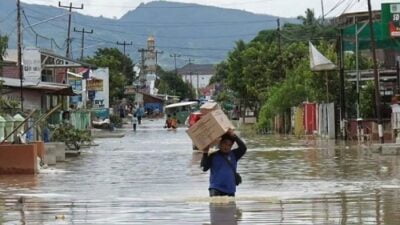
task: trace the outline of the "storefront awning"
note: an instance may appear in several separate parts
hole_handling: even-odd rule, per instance
[[[83,76],[79,74],[68,71],[68,73],[67,71],[68,75],[73,76],[75,78],[79,79],[83,79]]]
[[[72,89],[71,85],[57,83],[45,82],[40,82],[36,83],[27,81],[23,81],[23,89],[33,89],[41,91],[47,94],[61,95],[68,96],[72,96],[76,95]],[[11,78],[0,77],[0,81],[3,81],[3,85],[6,87],[15,88],[20,88],[20,80]]]

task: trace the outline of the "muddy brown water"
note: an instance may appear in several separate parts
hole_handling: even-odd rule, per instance
[[[126,129],[127,135],[123,138],[95,140],[99,146],[84,150],[81,156],[59,164],[54,168],[44,169],[38,176],[0,176],[0,224],[140,224],[219,224],[223,225],[240,224],[367,224],[400,225],[400,186],[399,173],[400,161],[398,156],[383,156],[361,148],[350,147],[332,142],[295,139],[275,136],[253,137],[245,137],[249,150],[238,166],[244,182],[238,187],[236,200],[223,198],[210,201],[208,197],[208,174],[201,172],[199,165],[201,154],[192,151],[190,141],[183,128],[176,131],[167,131],[162,128],[162,121],[144,121],[136,133]]]

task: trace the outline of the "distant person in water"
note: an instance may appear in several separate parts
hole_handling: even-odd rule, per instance
[[[133,131],[136,131],[138,120],[136,116],[137,115],[133,115],[132,117],[132,121]]]
[[[167,119],[166,119],[164,128],[171,128],[171,123],[172,119],[170,114],[168,114],[167,117]]]

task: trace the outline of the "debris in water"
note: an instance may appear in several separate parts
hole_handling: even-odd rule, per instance
[[[61,214],[63,215],[56,215],[55,218],[57,220],[59,219],[64,220],[65,219],[65,215]]]

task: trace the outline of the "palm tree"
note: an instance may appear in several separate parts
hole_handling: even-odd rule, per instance
[[[317,23],[317,19],[315,18],[315,14],[313,10],[308,8],[305,12],[305,17],[303,16],[298,16],[297,19],[302,20],[304,26],[305,25],[315,25]]]

